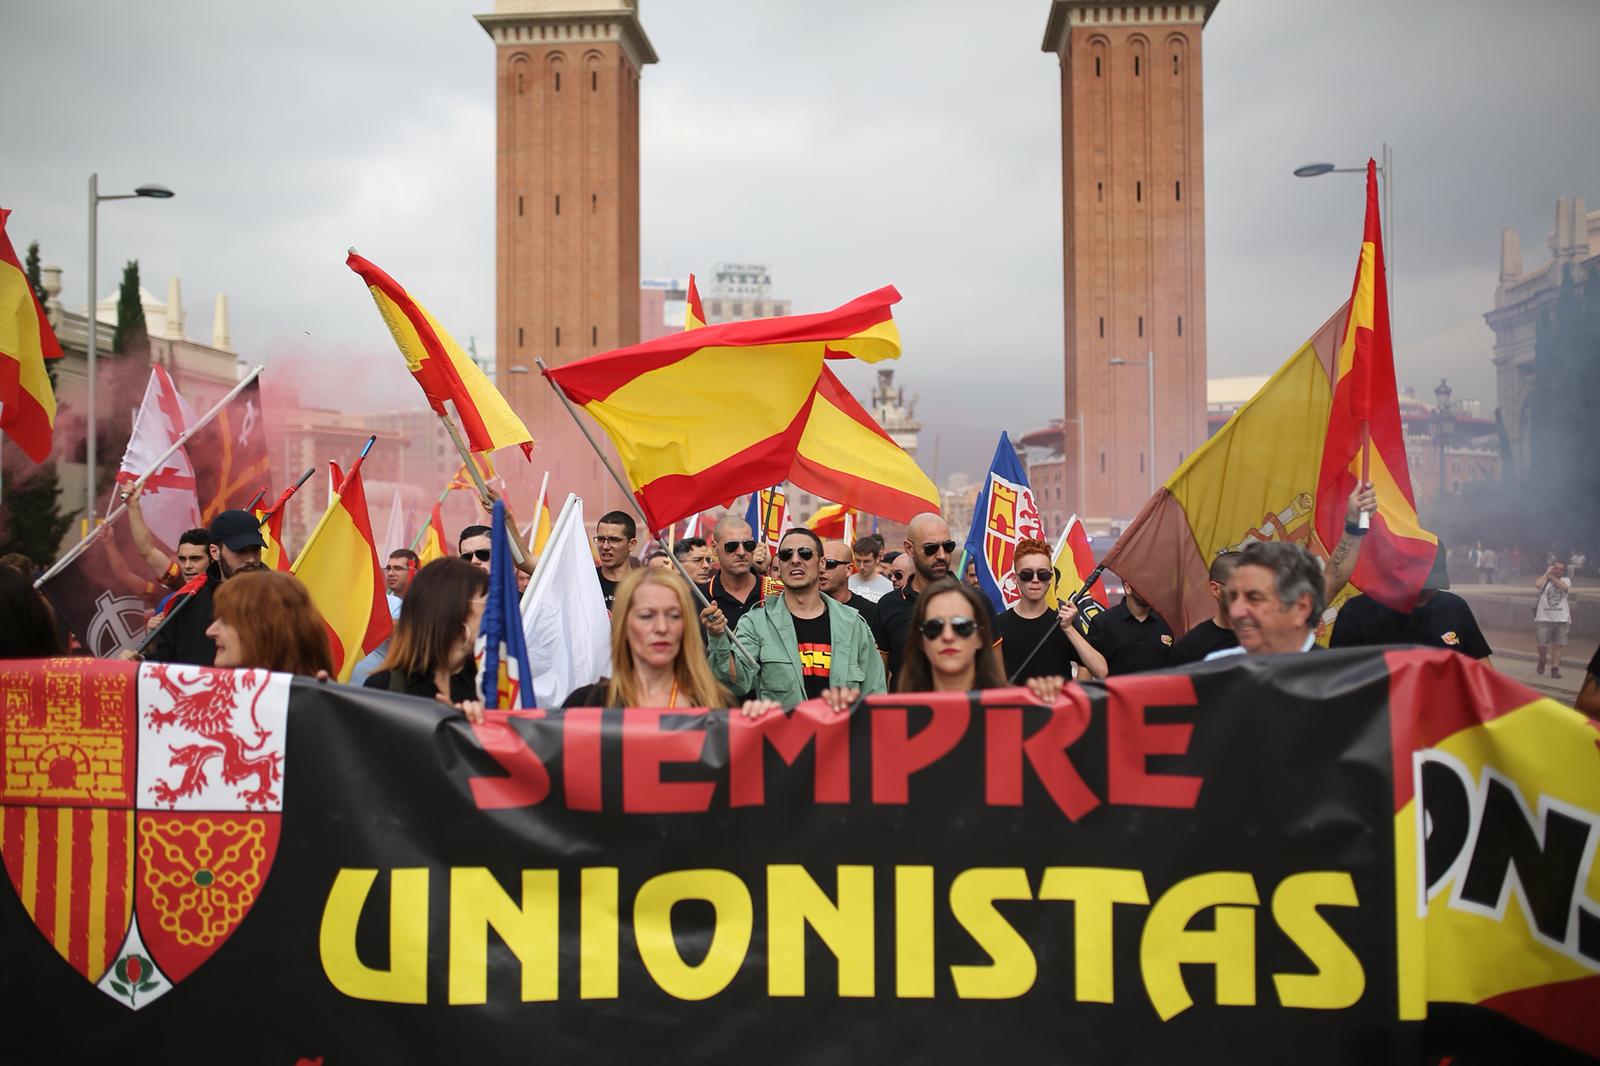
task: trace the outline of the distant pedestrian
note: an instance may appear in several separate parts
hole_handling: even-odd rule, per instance
[[[1534,614],[1538,659],[1535,672],[1544,674],[1547,654],[1551,663],[1550,677],[1561,678],[1560,666],[1570,627],[1571,615],[1569,596],[1572,582],[1566,575],[1566,564],[1555,560],[1533,584],[1539,594]]]
[[[1491,547],[1485,549],[1481,552],[1479,566],[1484,584],[1497,584],[1498,559],[1496,551]]]
[[[1574,580],[1578,577],[1581,570],[1586,564],[1586,556],[1581,550],[1574,550],[1569,557],[1567,565],[1568,567],[1568,577]]]
[[[875,603],[883,596],[893,591],[895,587],[887,576],[880,572],[880,543],[877,537],[869,535],[856,539],[850,547],[855,570],[848,578],[849,589],[854,594]]]

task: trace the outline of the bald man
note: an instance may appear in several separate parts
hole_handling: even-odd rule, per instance
[[[914,517],[908,527],[902,547],[905,554],[897,563],[909,558],[912,569],[903,586],[879,598],[878,624],[874,634],[880,648],[885,650],[891,689],[898,673],[910,630],[910,624],[916,601],[922,590],[932,582],[948,576],[957,561],[958,545],[952,538],[948,525],[938,513],[927,512]],[[983,602],[990,615],[991,628],[995,620],[986,596]]]

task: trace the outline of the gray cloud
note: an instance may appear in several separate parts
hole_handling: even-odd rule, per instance
[[[180,193],[172,202],[102,207],[100,291],[110,291],[123,258],[140,257],[150,289],[182,275],[193,335],[205,336],[212,293],[230,293],[236,346],[301,368],[308,351],[365,371],[367,397],[328,397],[341,405],[411,403],[415,396],[364,291],[341,261],[351,243],[403,281],[458,338],[493,348],[493,46],[469,16],[491,3],[98,4],[80,1],[16,7],[0,45],[8,105],[0,115],[0,203],[13,208],[13,241],[41,240],[47,259],[66,268],[69,305],[83,302],[85,179],[95,169],[109,191],[160,180]],[[906,296],[897,310],[907,348],[897,376],[922,399],[927,464],[938,433],[941,473],[982,468],[999,428],[1022,429],[1060,413],[1062,333],[1059,70],[1039,48],[1047,6],[1043,1],[759,4],[729,0],[652,0],[642,15],[663,62],[645,72],[642,120],[642,262],[646,274],[704,272],[718,259],[763,259],[798,310],[826,308],[889,281]],[[1396,152],[1396,323],[1400,380],[1425,392],[1445,373],[1462,395],[1492,401],[1491,336],[1480,317],[1493,301],[1500,227],[1519,229],[1530,266],[1539,265],[1556,195],[1581,194],[1600,205],[1600,147],[1586,113],[1600,86],[1590,47],[1600,36],[1600,6],[1581,0],[1542,3],[1223,0],[1205,34],[1209,353],[1211,375],[1270,371],[1348,295],[1361,224],[1361,183],[1353,178],[1292,179],[1292,167],[1317,158],[1356,165],[1387,139]],[[846,379],[863,394],[871,370],[853,367]]]

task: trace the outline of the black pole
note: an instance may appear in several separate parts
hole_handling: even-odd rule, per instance
[[[1056,630],[1053,628],[1038,642],[1008,680],[1008,684],[1015,684],[1018,677],[1027,667]],[[1080,588],[1070,599],[1074,603],[1088,591],[1099,579],[1106,567],[1103,563],[1096,566]]]
[[[205,586],[204,582],[186,595],[177,603],[172,605],[156,628],[148,634],[135,653],[137,659],[142,660],[146,651],[160,634],[172,620],[195,596]]]

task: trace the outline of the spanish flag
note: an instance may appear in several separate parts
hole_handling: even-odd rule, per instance
[[[45,358],[61,358],[61,348],[37,299],[5,230],[10,210],[0,209],[0,427],[34,463],[43,463],[49,454],[57,405],[44,363]]]
[[[578,406],[588,411],[610,435],[650,528],[656,529],[751,490],[788,481],[824,497],[903,521],[937,506],[937,491],[911,458],[890,439],[825,366],[825,359],[857,358],[871,363],[900,356],[899,334],[890,311],[900,294],[887,286],[825,313],[704,326],[545,370],[546,375]]]
[[[1395,377],[1378,201],[1375,163],[1369,159],[1364,237],[1352,292],[1349,317],[1339,352],[1317,488],[1316,530],[1324,545],[1333,546],[1342,535],[1347,499],[1360,478],[1374,483],[1379,506],[1352,576],[1352,583],[1376,600],[1396,610],[1410,612],[1437,552],[1437,538],[1420,527],[1409,476]]]
[[[688,280],[686,299],[686,312],[685,331],[692,330],[700,327],[704,327],[707,323],[702,301],[697,288],[695,276],[691,273]]]
[[[844,505],[834,503],[821,506],[811,517],[807,526],[820,537],[827,539],[844,539],[846,527],[850,514],[850,509]]]
[[[446,401],[453,402],[472,452],[487,452],[517,444],[531,457],[532,437],[523,423],[477,366],[425,309],[386,273],[351,250],[346,264],[365,281],[411,372],[423,390],[432,409],[441,416],[446,416]]]
[[[328,630],[336,680],[347,683],[356,664],[389,636],[393,626],[386,599],[386,584],[380,565],[360,475],[362,461],[359,457],[338,485],[325,512],[302,549],[291,570],[306,587]]]
[[[292,570],[290,557],[282,542],[282,528],[284,513],[281,500],[266,511],[257,506],[253,512],[260,523],[260,531],[266,546],[261,554],[262,562],[270,569],[287,572]]]
[[[448,553],[447,548],[448,541],[445,535],[441,513],[441,502],[436,501],[432,508],[430,518],[418,547],[419,566],[424,565],[436,559],[447,557]]]
[[[477,487],[465,463],[461,463],[444,491],[463,490],[477,493]],[[486,454],[472,453],[473,464],[486,484],[492,484],[499,476],[496,472],[490,455]]]

